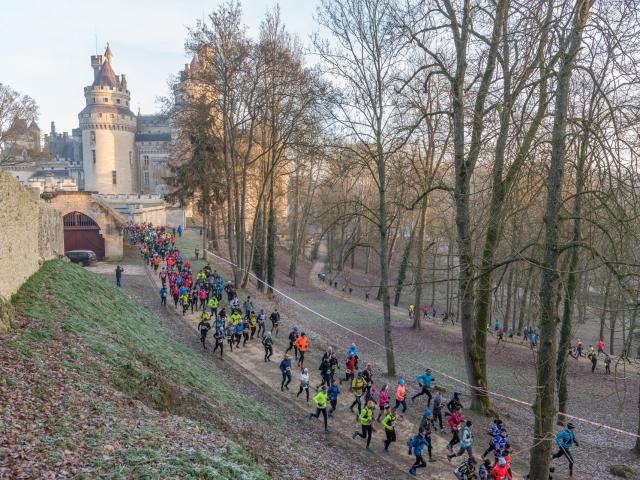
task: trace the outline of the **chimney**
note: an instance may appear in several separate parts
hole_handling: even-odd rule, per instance
[[[52,137],[55,136],[56,132],[55,126],[55,122],[53,121],[51,121],[51,127],[50,132]]]
[[[94,82],[97,78],[103,62],[103,58],[102,55],[95,55],[91,56],[91,65],[94,71]]]

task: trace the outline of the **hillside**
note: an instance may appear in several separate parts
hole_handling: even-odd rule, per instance
[[[242,448],[215,430],[215,420],[228,406],[248,420],[272,424],[276,419],[247,399],[234,393],[211,373],[201,357],[175,341],[145,308],[129,299],[109,283],[74,265],[52,260],[24,285],[13,299],[18,312],[18,328],[4,335],[0,359],[2,394],[0,405],[2,437],[0,444],[0,477],[21,478],[44,477],[49,474],[81,478],[105,477],[112,478],[144,477],[149,478],[266,478],[266,474]]]
[[[253,384],[229,363],[217,363],[197,349],[197,340],[172,329],[169,315],[152,311],[94,272],[60,261],[50,261],[28,280],[12,300],[19,314],[14,328],[0,337],[3,347],[0,351],[0,478],[192,478],[257,479],[273,477],[292,478],[359,478],[365,465],[374,468],[372,479],[388,475],[389,467],[345,449],[341,439],[328,440],[321,432],[300,428],[299,420],[305,416],[298,407],[286,405],[262,386]],[[145,276],[139,277],[147,293],[154,290]]]

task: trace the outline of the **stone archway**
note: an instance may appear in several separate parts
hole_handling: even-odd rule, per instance
[[[65,251],[74,250],[92,250],[96,255],[99,261],[105,258],[105,242],[104,238],[101,234],[99,225],[92,218],[85,214],[77,211],[73,211],[63,216],[64,234],[64,245]]]
[[[74,237],[81,237],[85,240],[93,239],[98,246],[89,249],[94,250],[98,257],[101,244],[104,250],[102,254],[104,259],[114,260],[123,257],[123,237],[122,228],[126,226],[126,219],[109,204],[98,196],[88,192],[64,192],[60,191],[42,194],[48,203],[61,212],[67,220],[64,227],[65,231],[65,250],[68,250],[66,241],[75,241]],[[66,216],[75,213],[83,214],[86,218],[82,217]],[[78,245],[78,243],[70,243],[69,245]]]

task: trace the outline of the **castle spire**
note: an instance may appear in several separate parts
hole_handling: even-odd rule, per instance
[[[106,49],[104,55],[106,59],[107,62],[111,63],[111,62],[113,55],[108,42],[107,43]]]

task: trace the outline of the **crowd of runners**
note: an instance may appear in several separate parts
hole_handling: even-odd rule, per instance
[[[350,399],[342,404],[356,417],[360,428],[352,433],[353,440],[360,438],[369,452],[374,452],[372,445],[374,436],[382,440],[382,453],[386,455],[397,440],[396,425],[411,406],[423,413],[415,434],[406,439],[406,451],[416,459],[409,469],[410,475],[416,475],[418,469],[427,467],[424,451],[429,462],[434,462],[432,434],[451,435],[445,454],[450,462],[455,461],[453,473],[458,480],[504,480],[512,478],[510,463],[512,454],[508,431],[502,420],[496,418],[487,431],[486,448],[480,457],[474,455],[476,440],[473,421],[464,416],[460,392],[455,392],[448,401],[442,398],[432,371],[427,368],[410,381],[400,377],[395,384],[375,382],[372,363],[363,363],[356,343],[349,344],[342,358],[330,345],[325,349],[318,367],[319,379],[313,383],[309,368],[305,364],[305,355],[310,347],[310,341],[304,331],[293,325],[288,332],[288,345],[279,361],[281,391],[289,390],[295,371],[299,381],[296,397],[313,402],[314,408],[308,419],[323,419],[324,431],[330,432],[329,420],[339,407],[339,396],[349,395]],[[264,362],[271,362],[274,354],[274,337],[278,336],[281,317],[276,308],[268,316],[263,308],[257,309],[249,295],[241,302],[234,285],[224,280],[221,274],[207,266],[196,271],[175,244],[182,233],[181,229],[167,229],[149,224],[130,224],[127,229],[131,245],[139,249],[146,265],[158,276],[161,286],[159,293],[160,301],[166,308],[169,298],[180,315],[194,314],[199,322],[197,327],[203,349],[212,344],[213,353],[224,357],[225,345],[229,353],[259,342],[264,350]],[[570,477],[573,473],[572,447],[577,445],[573,425],[569,424],[556,437],[557,451],[553,458],[565,457],[569,463]],[[417,392],[409,397],[408,384]],[[342,364],[345,374],[338,374]],[[118,284],[122,273],[117,272]]]

